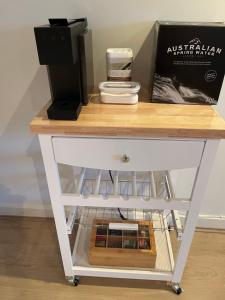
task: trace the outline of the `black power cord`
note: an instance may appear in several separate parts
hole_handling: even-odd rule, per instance
[[[118,208],[118,211],[121,219],[123,220],[127,220],[126,216],[125,218],[124,215],[121,213],[120,208]],[[109,173],[112,184],[114,184],[114,181],[112,175],[111,170],[109,170]]]
[[[123,220],[127,220],[126,216],[125,218],[124,216],[121,212],[119,207],[118,210],[121,220],[122,219]]]
[[[114,181],[112,175],[111,170],[109,170],[109,174],[111,179],[111,181],[114,185]]]

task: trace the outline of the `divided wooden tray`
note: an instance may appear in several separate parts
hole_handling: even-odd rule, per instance
[[[156,252],[155,239],[152,221],[124,221],[120,219],[118,220],[110,220],[96,219],[93,225],[89,247],[89,263],[94,265],[105,266],[131,267],[148,268],[154,268],[157,254]],[[109,223],[121,223],[138,224],[138,230],[119,230],[109,229]]]

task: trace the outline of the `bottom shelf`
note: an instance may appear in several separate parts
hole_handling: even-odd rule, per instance
[[[158,212],[156,213],[152,212],[152,216],[153,228],[157,228],[157,230],[154,230],[155,239],[157,254],[155,268],[136,268],[122,267],[102,266],[90,265],[88,258],[88,252],[90,239],[91,237],[92,227],[83,225],[85,223],[83,219],[85,218],[85,210],[80,219],[80,224],[78,228],[76,240],[73,253],[73,259],[74,269],[77,273],[77,275],[100,276],[107,277],[106,267],[110,277],[114,277],[112,275],[113,269],[114,271],[115,277],[128,278],[145,278],[147,275],[146,271],[151,272],[152,276],[156,275],[156,278],[150,278],[153,279],[163,279],[157,277],[157,273],[168,275],[172,273],[174,266],[174,262],[170,237],[167,225],[167,222],[162,211],[161,213]],[[88,217],[89,224],[93,223],[95,219],[96,215],[89,212]],[[134,273],[132,277],[127,275]],[[118,272],[121,272],[120,277]],[[169,280],[167,275],[166,280]],[[86,274],[84,274],[86,270]]]

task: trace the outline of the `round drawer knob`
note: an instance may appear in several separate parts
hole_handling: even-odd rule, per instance
[[[130,161],[130,157],[125,154],[122,156],[122,161],[125,162],[129,162]]]

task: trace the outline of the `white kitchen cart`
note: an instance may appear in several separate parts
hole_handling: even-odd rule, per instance
[[[172,288],[177,294],[181,293],[180,283],[195,229],[201,203],[203,199],[219,140],[225,137],[225,122],[210,106],[187,105],[173,105],[145,103],[139,103],[133,106],[119,105],[108,105],[89,103],[82,111],[77,121],[53,121],[47,120],[45,108],[31,121],[31,128],[33,132],[38,134],[42,152],[61,253],[66,278],[76,286],[79,282],[79,276],[90,276],[161,280],[171,283]],[[134,220],[152,220],[154,228],[157,252],[156,264],[154,269],[144,269],[94,266],[89,264],[87,252],[92,223],[95,218],[119,218],[118,207],[126,218]],[[170,169],[197,168],[191,198],[176,198],[171,184]],[[79,167],[79,171],[74,177],[71,184],[67,185],[60,179],[58,165],[62,164]],[[175,261],[173,254],[168,226],[173,222],[180,244]],[[78,224],[75,242],[71,250],[69,235],[72,231],[74,224]],[[186,216],[184,226],[180,223],[178,211],[184,211]],[[93,176],[88,176],[91,167]],[[110,179],[108,169],[111,173]]]

